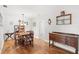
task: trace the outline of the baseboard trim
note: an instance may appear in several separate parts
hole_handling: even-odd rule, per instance
[[[1,46],[0,54],[1,54],[4,46],[4,40],[1,42],[3,42]]]

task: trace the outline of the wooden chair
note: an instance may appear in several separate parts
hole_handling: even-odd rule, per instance
[[[19,43],[20,37],[18,33],[19,33],[19,30],[18,25],[14,25],[14,33],[15,45],[16,47]]]
[[[25,47],[32,46],[33,46],[33,40],[30,35],[31,34],[27,34],[26,36],[25,34],[24,41],[24,45]]]
[[[21,45],[25,47],[27,47],[32,46],[33,48],[33,32],[27,31],[30,33],[26,34],[23,34],[21,37]]]
[[[31,44],[33,47],[33,43],[34,35],[33,31],[30,31],[30,32]]]

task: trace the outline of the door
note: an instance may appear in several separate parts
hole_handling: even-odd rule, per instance
[[[39,23],[39,38],[41,39],[45,39],[46,37],[46,24],[44,20],[41,20]]]

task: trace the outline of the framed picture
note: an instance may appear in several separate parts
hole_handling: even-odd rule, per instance
[[[56,25],[66,25],[71,24],[71,14],[62,14],[64,15],[57,16],[56,19]]]

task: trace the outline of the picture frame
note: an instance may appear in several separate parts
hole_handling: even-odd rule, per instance
[[[72,21],[71,17],[72,19],[71,14],[62,14],[64,15],[57,16],[56,19],[56,25],[68,25],[72,23]]]

